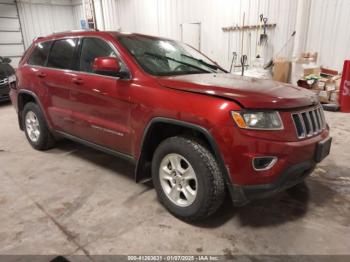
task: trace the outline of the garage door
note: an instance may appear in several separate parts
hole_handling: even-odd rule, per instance
[[[24,51],[23,41],[19,19],[18,10],[16,4],[14,0],[0,0],[0,56],[8,57],[12,60],[11,65],[16,68],[21,57]]]

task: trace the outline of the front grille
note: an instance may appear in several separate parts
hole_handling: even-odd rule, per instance
[[[0,80],[0,86],[2,86],[7,85],[9,81],[8,80],[10,79],[6,78],[4,78]]]
[[[292,118],[295,125],[298,138],[301,139],[314,136],[322,132],[326,127],[326,123],[323,108],[320,106],[313,108],[302,111],[295,113],[292,114]]]

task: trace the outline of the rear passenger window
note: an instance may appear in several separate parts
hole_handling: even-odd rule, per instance
[[[69,38],[70,39],[64,39],[55,41],[52,46],[48,61],[48,65],[46,66],[50,67],[62,69],[71,69],[72,65],[75,48],[77,44],[77,39],[73,39]]]
[[[34,49],[34,50],[30,56],[27,63],[31,65],[33,65],[44,66],[46,62],[52,42],[51,41],[49,42],[38,43]]]
[[[95,58],[100,57],[110,57],[108,56],[116,57],[116,54],[112,48],[104,41],[100,39],[96,38],[84,38],[83,40],[81,52],[80,65],[80,71],[88,72],[92,72],[92,68],[93,64]]]

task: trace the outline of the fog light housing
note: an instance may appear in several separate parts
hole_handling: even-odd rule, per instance
[[[268,156],[264,157],[257,157],[253,158],[252,163],[253,169],[256,171],[266,171],[272,168],[276,163],[278,159],[279,158],[271,156]]]

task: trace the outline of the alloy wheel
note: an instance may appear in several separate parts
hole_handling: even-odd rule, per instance
[[[198,187],[197,178],[195,172],[188,160],[184,157],[176,153],[172,153],[167,155],[162,159],[159,170],[159,177],[161,186],[166,196],[176,205],[182,207],[186,207],[191,205],[195,201],[197,194]]]
[[[40,134],[40,126],[39,121],[35,113],[31,111],[28,111],[25,117],[25,124],[27,133],[30,140],[35,143],[39,140]]]

